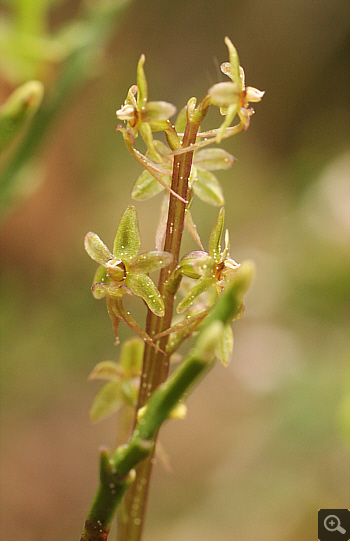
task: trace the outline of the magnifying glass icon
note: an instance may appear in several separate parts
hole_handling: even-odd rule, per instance
[[[346,534],[346,530],[342,527],[341,526],[340,519],[335,515],[329,515],[325,518],[324,523],[324,525],[327,530],[331,532],[338,531],[342,534]]]

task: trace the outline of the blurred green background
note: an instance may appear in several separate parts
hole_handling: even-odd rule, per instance
[[[349,186],[349,3],[345,0],[292,1],[254,0],[132,0],[124,9],[92,77],[73,95],[51,127],[28,175],[27,193],[7,212],[0,229],[1,261],[1,538],[19,541],[72,541],[78,539],[98,479],[98,445],[115,443],[116,418],[90,426],[88,409],[99,385],[86,379],[96,362],[118,356],[104,302],[94,300],[89,289],[96,266],[83,251],[83,237],[88,230],[96,231],[110,246],[122,211],[130,202],[130,190],[141,169],[124,147],[115,115],[136,75],[137,58],[145,52],[150,100],[166,100],[181,108],[193,94],[200,99],[211,85],[222,79],[217,66],[228,59],[224,39],[227,34],[236,46],[249,84],[266,91],[247,132],[224,142],[223,146],[237,158],[232,170],[218,173],[226,195],[227,223],[231,237],[231,256],[238,261],[251,257],[257,264],[257,277],[247,300],[245,317],[234,325],[235,342],[233,363],[226,369],[218,365],[189,398],[187,420],[168,423],[161,432],[161,441],[171,457],[173,473],[167,473],[158,461],[154,472],[144,541],[316,541],[318,508],[345,508],[350,502],[349,431],[349,338],[348,334],[350,193]],[[50,88],[56,74],[37,63],[25,72],[13,71],[1,62],[0,104],[20,82],[37,77]],[[160,197],[137,204],[144,251],[153,249]],[[81,1],[55,2],[50,12],[48,32],[78,16]],[[196,200],[192,210],[205,246],[218,211]],[[26,2],[8,0],[1,5],[1,23]],[[196,249],[187,235],[182,252]],[[121,339],[131,335],[121,324]],[[216,126],[222,119],[212,116]]]

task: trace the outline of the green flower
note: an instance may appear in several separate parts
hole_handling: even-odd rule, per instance
[[[139,132],[152,156],[158,163],[161,159],[154,145],[152,131],[158,131],[168,128],[167,120],[176,113],[176,106],[163,101],[148,102],[148,93],[147,82],[143,68],[145,61],[145,56],[141,54],[137,69],[137,85],[130,86],[124,105],[116,113],[118,119],[127,123],[128,130],[131,136],[135,138]]]
[[[90,410],[90,417],[92,422],[97,422],[108,417],[123,407],[135,407],[137,403],[144,348],[144,342],[137,338],[133,338],[124,342],[121,351],[118,363],[113,361],[105,361],[98,363],[88,378],[91,380],[107,380],[96,395]]]
[[[231,41],[226,36],[225,41],[229,51],[230,62],[222,63],[221,68],[222,72],[230,78],[233,82],[224,82],[216,84],[209,89],[208,93],[213,104],[219,106],[221,114],[225,115],[225,120],[221,126],[217,135],[217,142],[219,142],[226,128],[229,127],[237,113],[243,129],[246,130],[249,126],[250,118],[254,113],[254,109],[249,107],[249,102],[260,102],[265,92],[252,87],[245,87],[245,76],[243,68],[239,64],[239,60],[237,52]]]
[[[132,205],[125,210],[120,221],[114,242],[113,255],[99,237],[95,233],[89,232],[84,239],[85,248],[89,256],[100,265],[95,274],[92,287],[92,291],[95,298],[99,299],[106,297],[108,310],[113,322],[116,337],[117,339],[117,329],[120,319],[124,320],[136,333],[148,342],[153,344],[150,338],[123,307],[121,300],[125,293],[141,297],[153,313],[158,316],[164,316],[164,303],[161,295],[153,282],[149,277],[148,273],[165,267],[171,263],[173,258],[172,254],[162,251],[152,251],[138,255],[141,244],[140,232],[138,224],[136,209]]]
[[[177,313],[181,313],[189,308],[197,297],[206,291],[212,286],[215,286],[217,293],[221,293],[227,284],[236,272],[240,265],[232,259],[228,257],[229,247],[229,237],[227,229],[225,236],[225,248],[221,252],[221,239],[224,226],[224,222],[225,212],[223,207],[219,213],[218,219],[211,233],[209,243],[209,252],[199,251],[194,251],[189,253],[182,258],[169,281],[169,288],[177,288],[182,276],[186,276],[197,280],[195,284],[180,303],[177,307]]]

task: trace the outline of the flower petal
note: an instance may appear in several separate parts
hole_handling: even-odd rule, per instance
[[[126,287],[117,282],[111,280],[107,283],[99,282],[94,283],[92,287],[92,291],[93,295],[96,299],[101,299],[107,295],[111,297],[122,297],[127,291]]]
[[[209,287],[215,283],[216,279],[213,277],[201,277],[196,283],[189,293],[179,304],[176,309],[177,313],[181,313],[185,311],[193,302],[199,295],[206,291]]]
[[[165,189],[154,177],[153,177],[149,171],[145,170],[138,178],[135,183],[132,189],[131,195],[134,199],[139,200],[146,200],[156,195]],[[170,187],[170,177],[166,175],[159,175]]]
[[[143,357],[144,349],[144,341],[138,338],[133,338],[124,342],[120,354],[119,363],[125,373],[125,377],[132,377],[139,376],[141,372],[142,366]]]
[[[120,109],[116,111],[116,115],[119,120],[129,122],[131,125],[134,121],[135,117],[135,107],[130,104],[124,104]]]
[[[223,194],[222,189],[217,179],[211,172],[197,168],[197,173],[195,181],[193,187],[194,193],[203,201],[212,205],[217,206],[222,206],[224,203],[224,198]]]
[[[91,287],[93,295],[96,299],[100,299],[105,297],[105,293],[106,281],[109,282],[110,280],[107,275],[107,271],[104,266],[99,266],[94,276],[92,288]]]
[[[95,398],[91,407],[90,412],[90,418],[92,422],[97,422],[102,420],[108,417],[117,411],[122,406],[123,402],[121,391],[122,381],[110,381],[103,386],[98,393]]]
[[[189,253],[182,257],[174,272],[174,276],[175,278],[181,274],[188,277],[196,279],[201,276],[198,271],[195,267],[195,264],[199,269],[204,265],[209,265],[209,259],[213,261],[211,257],[206,252],[197,250]]]
[[[145,62],[145,56],[146,55],[142,54],[139,60],[137,68],[137,87],[138,91],[137,96],[137,100],[138,110],[140,111],[142,107],[146,105],[148,97],[147,81],[146,78],[143,67]]]
[[[141,121],[150,123],[151,122],[157,122],[167,120],[176,113],[176,107],[168,102],[162,101],[152,101],[154,102],[149,102],[142,108],[141,113]]]
[[[97,234],[93,233],[94,232],[90,232],[85,236],[84,243],[85,249],[89,256],[95,261],[104,267],[110,259],[113,259],[113,255],[112,255],[107,247],[102,241]]]
[[[223,251],[221,254],[221,261],[224,261],[227,257],[229,253],[230,248],[230,244],[229,233],[228,229],[226,229],[225,234],[225,246]]]
[[[221,64],[220,68],[222,72],[223,73],[228,76],[231,80],[233,79],[231,66],[230,62],[225,62]]]
[[[249,102],[260,102],[265,93],[265,91],[261,91],[253,87],[247,87],[246,92],[246,100]]]
[[[242,83],[240,75],[240,69],[239,71],[240,64],[238,55],[237,51],[228,37],[225,37],[225,43],[228,48],[229,53],[229,57],[231,69],[231,74],[233,82],[235,82],[240,88],[241,91],[242,89]]]
[[[208,94],[211,98],[211,102],[216,106],[223,107],[238,103],[240,98],[240,89],[238,85],[232,82],[222,82],[214,85],[208,90]]]
[[[133,259],[137,254],[141,245],[140,230],[139,230],[137,214],[135,207],[129,206],[124,212],[120,221],[114,243],[113,252],[114,256],[124,262]]]
[[[130,262],[129,267],[129,273],[136,274],[147,273],[163,268],[167,266],[171,263],[173,259],[173,255],[171,253],[163,251],[151,251],[140,255]]]
[[[225,213],[225,209],[222,207],[220,210],[217,221],[212,230],[209,241],[209,253],[214,259],[218,265],[221,261],[221,239],[224,226]]]
[[[90,374],[88,380],[99,379],[103,379],[110,380],[119,381],[125,376],[123,368],[117,363],[113,361],[103,361],[98,363]]]
[[[143,274],[128,274],[125,283],[130,289],[134,294],[142,298],[145,302],[150,310],[156,315],[160,317],[164,315],[164,304],[163,299],[161,295],[153,282],[147,275]]]
[[[234,161],[234,157],[229,153],[223,149],[219,148],[213,148],[209,149],[205,149],[201,150],[195,153],[194,164],[202,169],[209,170],[229,169],[233,165]]]
[[[225,131],[230,125],[235,117],[238,112],[239,114],[239,106],[238,101],[237,103],[230,105],[227,109],[227,111],[224,122],[221,125],[217,133],[216,138],[216,143],[220,143]]]

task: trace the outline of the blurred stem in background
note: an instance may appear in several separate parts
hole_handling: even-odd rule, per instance
[[[53,37],[45,35],[46,24],[50,2],[42,0],[23,0],[18,3],[11,22],[7,26],[0,43],[6,60],[6,53],[10,65],[14,48],[17,53],[17,65],[22,65],[18,56],[29,54],[38,55],[36,69],[38,74],[44,74],[48,60],[59,62],[57,78],[53,83],[48,83],[45,89],[45,98],[38,110],[33,116],[27,131],[11,154],[0,174],[0,215],[14,202],[23,182],[31,181],[23,172],[24,167],[33,158],[48,135],[51,125],[63,111],[78,88],[91,78],[98,61],[101,57],[115,28],[121,10],[128,4],[129,0],[96,2],[84,8],[81,18],[68,24]],[[3,124],[0,119],[0,131]],[[13,138],[17,135],[13,129]],[[15,40],[17,48],[13,46]],[[39,50],[42,56],[40,59]],[[22,123],[18,129],[22,128]]]

